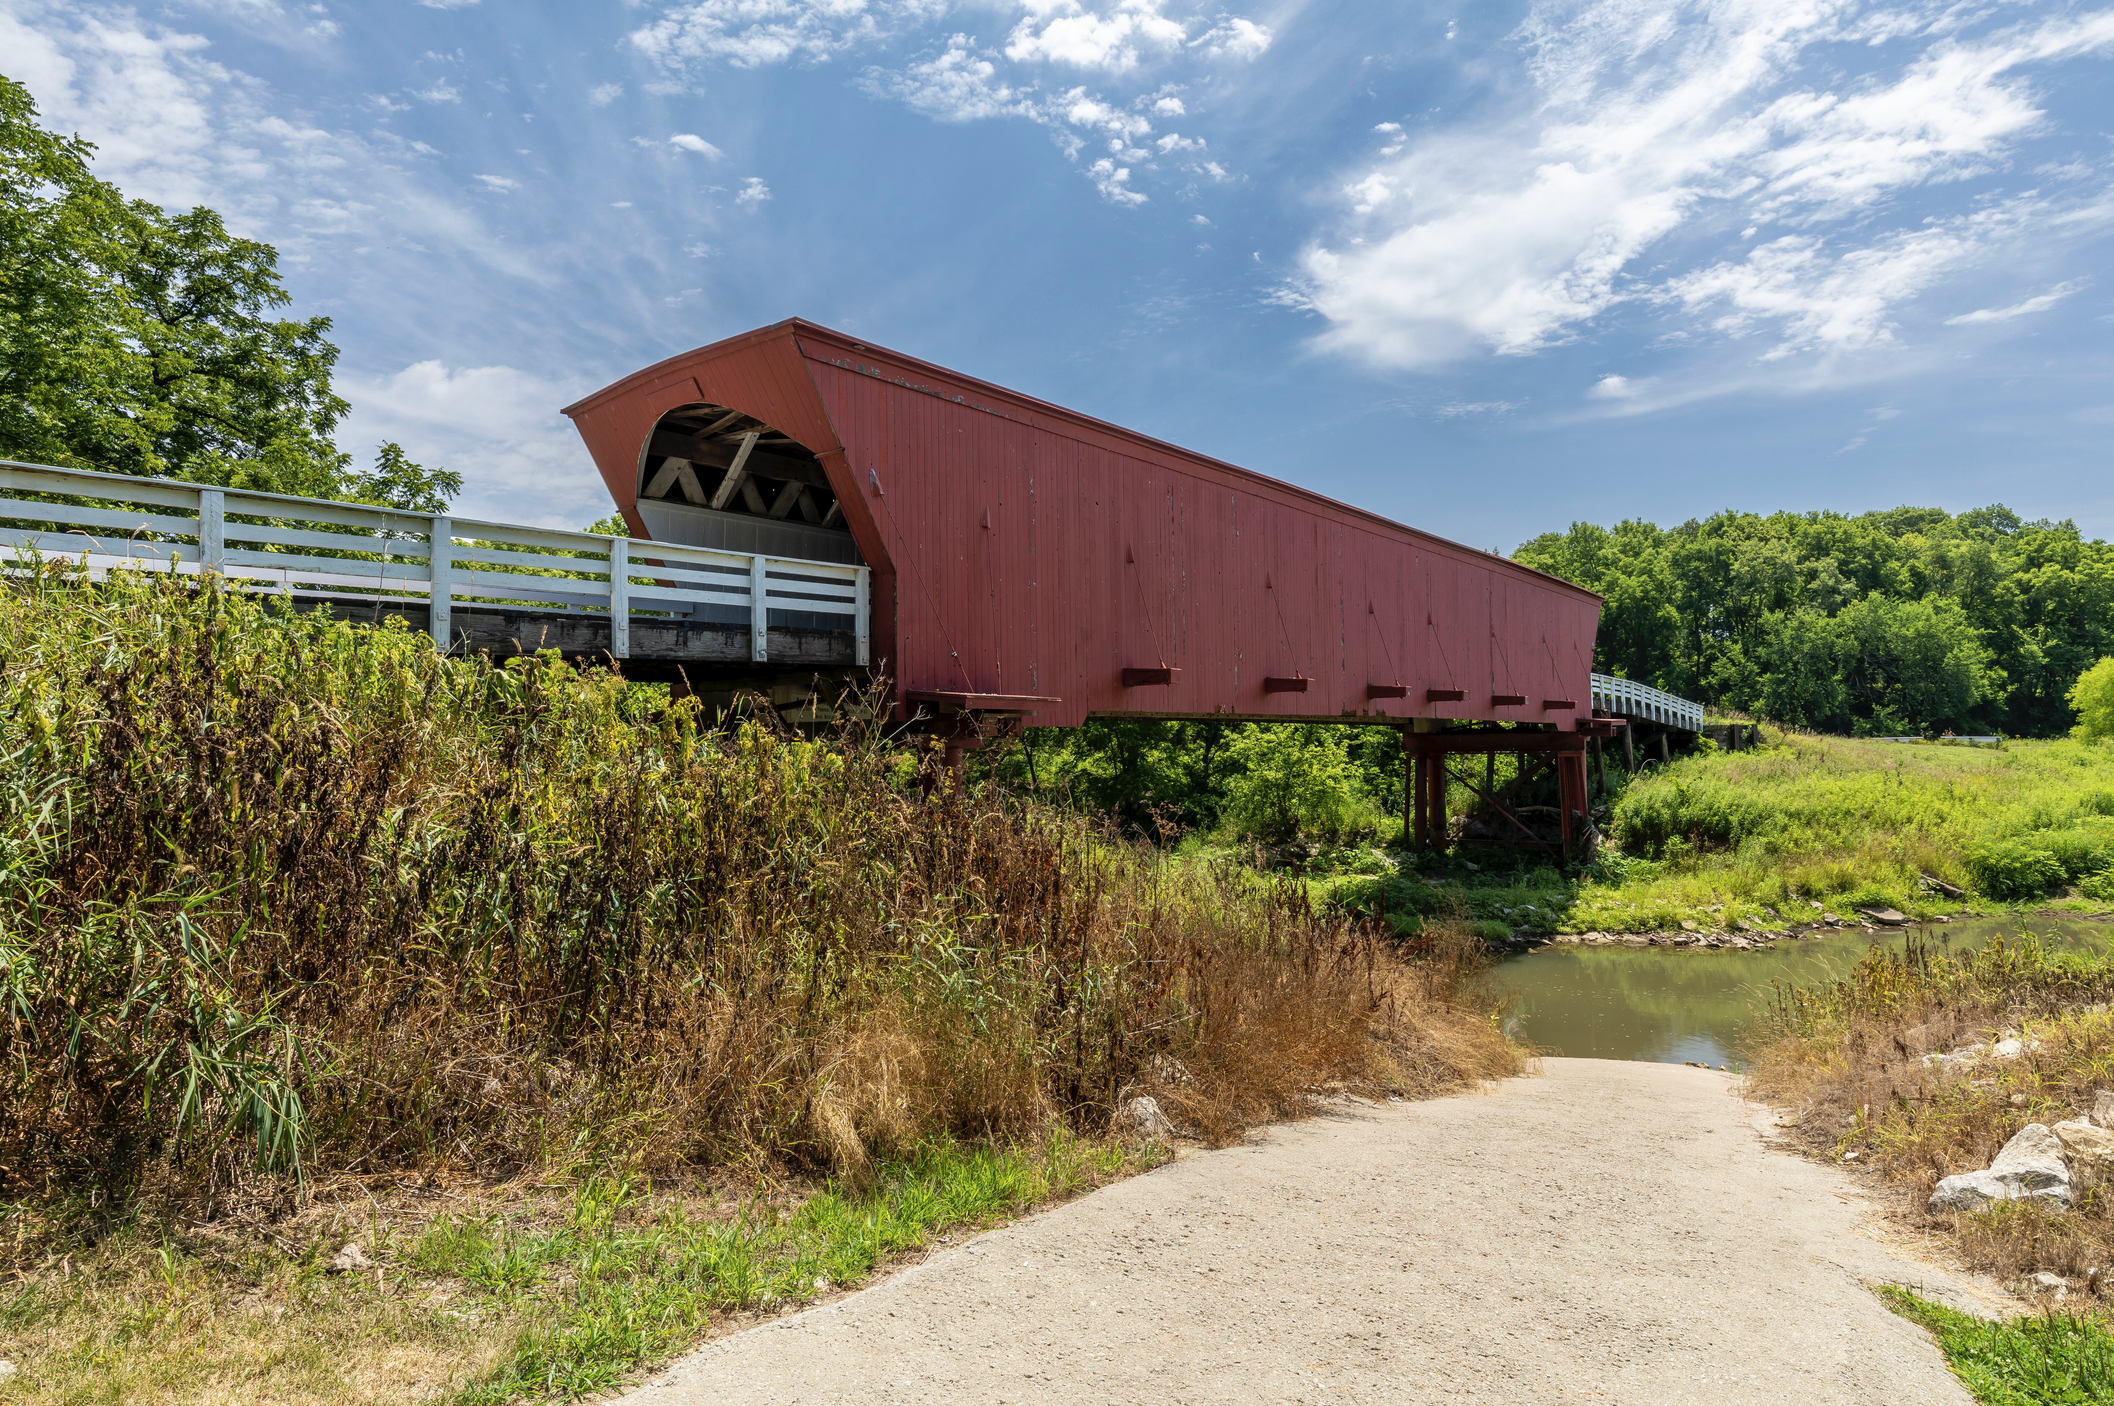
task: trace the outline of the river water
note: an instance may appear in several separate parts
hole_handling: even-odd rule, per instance
[[[1774,980],[1809,983],[1842,975],[1875,944],[1902,944],[1901,930],[1871,933],[1859,930],[1845,935],[1783,943],[1761,951],[1553,945],[1503,960],[1493,974],[1494,985],[1511,996],[1509,1032],[1545,1053],[1575,1057],[1736,1066],[1739,1039],[1767,1002]],[[2114,939],[2114,924],[2034,918],[2027,925],[2050,940],[2103,951]],[[1969,920],[1931,926],[1927,931],[1958,946],[1979,946],[1995,933],[2017,934],[2018,918]]]

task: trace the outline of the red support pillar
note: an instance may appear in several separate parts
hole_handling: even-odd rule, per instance
[[[1428,774],[1431,763],[1428,756],[1420,752],[1414,756],[1411,794],[1408,798],[1409,807],[1415,818],[1414,823],[1417,848],[1430,849],[1432,840],[1427,799],[1428,789]]]
[[[1427,785],[1425,799],[1428,842],[1433,849],[1444,850],[1448,842],[1447,807],[1448,775],[1445,750],[1435,746],[1425,757]]]
[[[1558,753],[1556,757],[1559,792],[1559,804],[1563,850],[1567,863],[1574,856],[1576,839],[1588,809],[1586,759],[1582,742],[1579,749]]]

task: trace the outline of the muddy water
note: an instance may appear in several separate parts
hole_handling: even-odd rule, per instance
[[[1768,999],[1773,981],[1810,982],[1842,975],[1875,944],[1901,944],[1902,934],[1859,932],[1842,936],[1786,943],[1755,952],[1659,948],[1550,946],[1504,960],[1494,974],[1495,984],[1512,995],[1511,1033],[1547,1053],[1579,1057],[1734,1066],[1739,1039]],[[2031,918],[2032,929],[2068,945],[2104,950],[2114,939],[2114,924]],[[1995,933],[2016,934],[2018,919],[1987,919],[1935,925],[1928,931],[1958,945],[1978,946]]]

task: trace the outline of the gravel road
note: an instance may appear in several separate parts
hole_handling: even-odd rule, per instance
[[[945,1251],[869,1289],[716,1341],[624,1399],[633,1406],[811,1403],[1370,1401],[1692,1403],[1969,1403],[1925,1333],[1888,1312],[1865,1284],[1905,1281],[1966,1308],[1975,1301],[1935,1269],[1897,1257],[1857,1228],[1871,1210],[1843,1173],[1764,1148],[1756,1114],[1733,1097],[1730,1076],[1683,1066],[1550,1058],[1542,1077],[1510,1080],[1493,1093],[1417,1103],[1354,1106],[1266,1131],[1239,1148],[1200,1153]]]

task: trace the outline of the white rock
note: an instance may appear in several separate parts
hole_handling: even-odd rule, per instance
[[[1174,1129],[1152,1096],[1140,1096],[1132,1099],[1123,1107],[1123,1117],[1132,1130],[1147,1138],[1170,1138],[1174,1136]]]
[[[2069,1286],[2066,1280],[2048,1271],[2040,1271],[2029,1277],[2028,1282],[2031,1287],[2042,1291],[2062,1292],[2067,1290]]]
[[[336,1274],[374,1268],[374,1263],[357,1243],[348,1243],[334,1256],[327,1272]]]
[[[2096,1091],[2092,1119],[2095,1124],[2103,1128],[2114,1128],[2114,1090],[2101,1089]]]
[[[4,1382],[13,1378],[17,1373],[18,1368],[11,1362],[0,1358],[0,1382]]]
[[[2020,1039],[2011,1038],[1998,1041],[1992,1045],[1989,1052],[1992,1057],[2002,1059],[2011,1059],[2019,1057],[2024,1051],[2024,1044]]]
[[[2033,1198],[2066,1207],[2071,1203],[2070,1177],[2059,1137],[2048,1126],[2036,1123],[2027,1125],[2006,1144],[1988,1170],[1949,1176],[1939,1182],[1927,1204],[1932,1213],[1978,1210],[1997,1200]]]
[[[2053,1129],[2074,1176],[2089,1175],[2097,1179],[2114,1180],[2114,1132],[2081,1119],[2057,1123]]]

